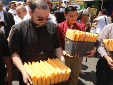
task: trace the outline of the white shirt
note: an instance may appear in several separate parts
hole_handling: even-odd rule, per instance
[[[6,11],[6,7],[4,5],[3,10]]]
[[[4,11],[0,12],[1,21],[4,21],[4,13],[3,12]],[[3,32],[4,34],[5,32],[4,25],[3,27],[2,25],[1,29]]]
[[[16,14],[16,8],[15,10],[11,9],[7,12],[12,13],[13,16],[16,16],[13,14]]]
[[[30,7],[26,6],[25,7],[27,11],[27,14],[29,14]]]
[[[97,22],[96,33],[100,34],[102,30],[106,24],[107,21],[107,24],[110,24],[110,21],[108,17],[106,16],[101,16],[97,18]],[[106,21],[105,23],[105,19],[106,17]]]
[[[15,25],[25,20],[30,19],[30,16],[29,15],[25,15],[23,19],[20,18],[16,15],[15,17],[14,15]]]
[[[50,21],[56,24],[57,26],[57,21],[54,15],[53,15],[49,13],[49,17],[47,17],[52,19],[48,21]]]
[[[65,12],[65,8],[60,8],[60,11]]]

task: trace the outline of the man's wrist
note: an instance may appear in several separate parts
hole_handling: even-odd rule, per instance
[[[104,58],[107,60],[109,56],[108,55],[104,55]]]

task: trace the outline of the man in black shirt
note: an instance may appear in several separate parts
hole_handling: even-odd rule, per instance
[[[8,46],[8,42],[3,32],[0,30],[0,85],[5,85],[6,82],[8,84],[6,85],[10,85],[10,84],[12,80],[13,74],[13,65],[10,55]],[[8,74],[6,78],[6,75],[5,65],[6,64],[8,72],[7,71]],[[0,26],[1,28],[2,26],[0,24]],[[5,64],[3,63],[5,62]],[[0,22],[1,23],[1,20]]]
[[[21,76],[19,82],[20,84],[21,85],[27,84],[28,85],[30,81],[30,84],[32,84],[31,78],[25,70],[23,66],[23,63],[26,62],[38,61],[43,60],[47,60],[48,58],[52,58],[51,59],[56,57],[60,60],[65,63],[65,60],[62,51],[61,46],[60,39],[56,25],[51,22],[47,21],[49,20],[48,15],[49,17],[49,8],[47,4],[47,3],[42,0],[37,0],[33,2],[32,1],[30,5],[31,13],[31,19],[23,22],[14,26],[11,32],[11,34],[9,40],[9,45],[12,59],[14,63],[20,71],[23,77],[22,79]],[[23,79],[23,82],[22,80]]]

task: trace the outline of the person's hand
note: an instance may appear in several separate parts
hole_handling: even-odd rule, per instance
[[[12,14],[15,15],[16,15],[16,13]]]
[[[113,61],[111,57],[106,55],[103,57],[107,60],[109,67],[110,65],[111,70],[113,70]]]
[[[0,29],[2,27],[1,23],[2,21],[0,19]]]
[[[86,22],[86,27],[90,27],[90,23],[88,22]]]
[[[8,75],[6,77],[4,83],[5,81],[5,85],[6,85],[6,83],[9,85],[11,84],[13,78],[13,74],[9,74],[8,72]]]
[[[76,53],[75,56],[71,56],[68,54],[64,54],[67,56],[73,58],[78,58],[79,56],[80,55]]]
[[[23,80],[25,84],[26,82],[26,85],[32,85],[33,84],[32,81],[31,77],[29,75],[25,70],[22,74],[23,76]]]
[[[91,54],[86,56],[86,57],[91,58],[92,56],[93,58],[96,52],[96,50],[92,50],[86,53]]]
[[[85,30],[86,30],[91,27],[89,22],[84,23],[86,24]]]

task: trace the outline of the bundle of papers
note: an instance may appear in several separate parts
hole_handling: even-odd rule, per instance
[[[67,28],[66,37],[70,39],[70,40],[77,41],[83,41],[92,42],[96,42],[96,40],[98,36],[98,34],[91,33],[87,32],[80,31],[75,29],[76,30],[68,29]]]
[[[31,64],[29,61],[27,65],[27,63],[24,63],[24,67],[27,72],[30,76],[32,80],[33,84],[34,85],[51,85],[66,81],[68,80],[70,75],[71,69],[69,68],[65,65],[59,60],[57,58],[55,59],[49,59],[46,61],[40,61],[40,63],[38,62],[32,62]]]
[[[107,39],[103,40],[103,42],[105,46],[106,49],[112,51],[113,51],[113,39]]]

